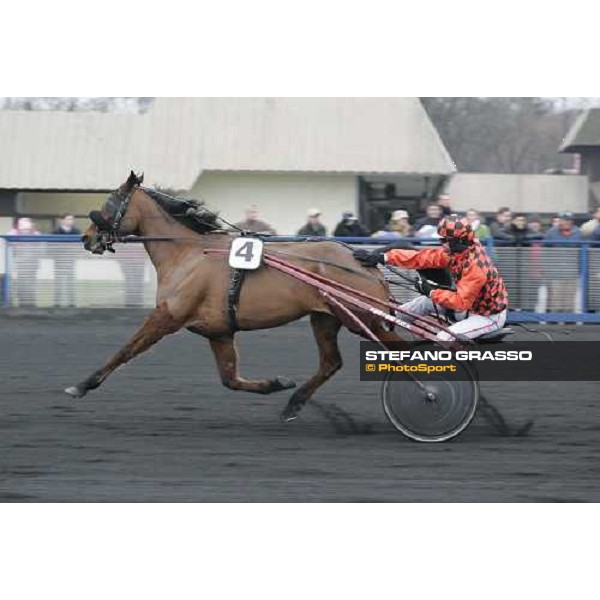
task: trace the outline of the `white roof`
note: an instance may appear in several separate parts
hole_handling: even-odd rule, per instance
[[[503,206],[509,207],[513,212],[556,213],[567,210],[575,212],[587,212],[589,187],[587,176],[569,175],[526,174],[456,173],[450,180],[445,191],[450,195],[452,208],[462,212],[472,208],[482,212],[494,212]]]
[[[447,174],[456,171],[450,157],[418,99],[414,98],[162,98],[144,115],[32,111],[0,111],[0,189],[111,190],[124,181],[130,169],[145,171],[147,184],[178,190],[191,189],[202,171],[238,171]]]

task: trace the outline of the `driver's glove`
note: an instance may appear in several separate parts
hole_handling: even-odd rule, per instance
[[[429,298],[432,291],[438,288],[438,286],[430,282],[426,279],[421,278],[416,281],[416,288],[419,293]]]
[[[353,254],[355,259],[363,264],[368,267],[375,267],[379,264],[385,264],[385,254],[379,250],[370,251],[363,249],[356,249]]]

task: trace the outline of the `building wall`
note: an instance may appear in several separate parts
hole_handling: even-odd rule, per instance
[[[19,213],[28,215],[43,216],[45,215],[52,216],[65,212],[71,212],[78,216],[86,216],[90,210],[99,209],[106,199],[108,193],[63,192],[19,192],[17,202],[17,208]]]
[[[353,175],[340,175],[211,172],[204,172],[191,190],[190,196],[204,199],[210,208],[220,211],[224,218],[233,223],[243,220],[245,207],[255,203],[259,209],[261,218],[273,226],[279,234],[294,234],[305,223],[307,209],[315,207],[322,211],[322,220],[330,233],[340,219],[342,212],[346,210],[358,211],[358,178]]]
[[[206,172],[198,180],[191,191],[182,193],[187,196],[205,199],[210,207],[221,212],[226,219],[232,222],[243,220],[245,207],[255,203],[259,208],[262,219],[267,221],[281,234],[295,233],[305,222],[307,208],[318,207],[323,213],[322,220],[330,233],[340,219],[341,213],[346,210],[358,211],[358,178],[354,175]],[[85,228],[89,222],[87,215],[90,210],[99,209],[106,199],[106,193],[64,192],[19,192],[16,209],[20,215],[32,217],[40,230],[46,233],[52,231],[57,216],[64,212],[72,212],[78,217],[77,224],[80,229]]]
[[[495,212],[500,206],[508,206],[513,211],[531,213],[555,213],[567,210],[579,213],[588,211],[588,178],[584,176],[568,175],[529,175],[460,173],[453,176],[446,188],[452,199],[452,207],[460,212],[473,208],[483,212]]]
[[[589,177],[590,185],[590,208],[600,205],[600,148],[590,148],[581,153],[581,173]]]
[[[76,224],[82,231],[89,223],[87,216],[91,210],[99,209],[106,200],[107,193],[63,192],[19,192],[16,204],[19,215],[32,217],[38,229],[44,233],[52,231],[55,226],[56,219],[61,213],[70,212],[76,216]]]

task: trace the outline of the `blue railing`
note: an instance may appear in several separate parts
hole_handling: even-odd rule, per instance
[[[600,322],[600,245],[598,241],[573,242],[569,240],[546,242],[542,240],[529,241],[526,249],[495,242],[489,237],[484,243],[496,261],[508,284],[512,306],[518,309],[510,311],[509,320],[527,322]],[[0,238],[5,241],[4,250],[5,275],[2,284],[2,305],[11,306],[14,294],[12,277],[14,264],[13,248],[18,252],[22,244],[81,244],[81,236],[57,235],[13,236],[5,235]],[[532,309],[522,297],[526,295],[531,306],[531,298],[537,288],[541,289],[553,285],[556,272],[565,283],[563,287],[577,287],[579,297],[577,309],[555,311],[551,306],[544,312]],[[291,242],[307,240],[318,241],[340,241],[354,245],[380,246],[400,242],[410,242],[416,246],[430,246],[440,244],[437,238],[414,238],[376,237],[338,238],[334,237],[308,238],[304,236],[291,235],[287,236],[269,236],[269,242]],[[536,248],[542,262],[538,266],[545,274],[532,283],[531,248]],[[578,253],[555,251],[545,252],[544,249],[578,248]],[[74,245],[72,253],[76,260],[87,257],[81,247],[81,255]],[[52,258],[52,250],[48,248],[48,256],[41,247],[39,258]]]
[[[8,242],[34,242],[41,243],[39,242],[62,243],[81,243],[81,235],[0,235],[0,238]]]

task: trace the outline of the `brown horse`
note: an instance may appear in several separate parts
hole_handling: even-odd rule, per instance
[[[208,338],[223,384],[231,389],[266,394],[295,387],[295,383],[282,377],[254,380],[243,378],[238,371],[238,356],[227,309],[230,272],[227,255],[204,254],[204,249],[229,249],[234,236],[217,228],[217,215],[206,211],[193,230],[185,224],[190,212],[175,216],[157,192],[140,187],[142,179],[132,172],[126,182],[107,199],[102,211],[90,213],[93,221],[82,237],[86,250],[99,254],[111,248],[110,235],[136,235],[146,238],[144,246],[156,270],[158,283],[156,307],[133,337],[102,367],[77,385],[64,390],[72,396],[79,397],[100,386],[113,371],[148,349],[162,338],[183,328]],[[321,359],[317,372],[294,392],[281,418],[292,420],[317,389],[343,366],[337,339],[342,322],[316,289],[268,266],[261,266],[258,270],[246,272],[237,310],[237,321],[239,330],[252,330],[277,327],[309,315]],[[354,259],[350,247],[334,242],[265,243],[265,249],[307,269],[384,300],[389,298],[388,289],[377,269],[365,268]],[[368,315],[361,315],[376,334],[385,339],[399,339]]]

